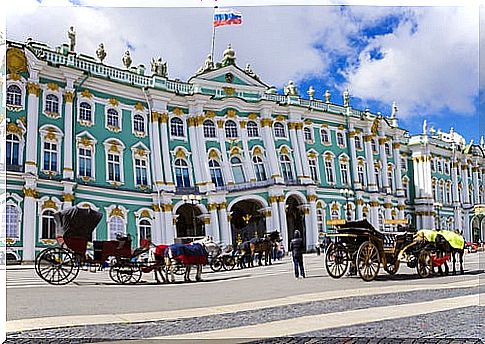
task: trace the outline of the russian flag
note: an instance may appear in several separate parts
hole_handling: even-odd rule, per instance
[[[221,9],[217,8],[214,13],[214,27],[222,26],[227,25],[233,25],[242,24],[242,17],[241,13],[236,11],[233,9]]]

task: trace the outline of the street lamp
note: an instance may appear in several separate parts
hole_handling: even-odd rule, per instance
[[[441,229],[440,218],[440,210],[443,206],[443,204],[439,202],[436,202],[433,204],[437,211],[437,230],[439,230]]]
[[[191,210],[192,210],[193,230],[194,231],[193,235],[195,236],[196,230],[196,225],[195,208],[194,210],[195,206],[196,205],[200,202],[202,198],[200,195],[195,195],[192,194],[188,195],[183,195],[182,197],[182,201],[186,204],[190,204],[192,205]]]
[[[351,219],[351,214],[350,212],[348,200],[350,196],[353,196],[354,192],[351,190],[346,188],[344,189],[340,189],[340,194],[344,196],[346,200],[346,217],[347,221],[350,221]]]

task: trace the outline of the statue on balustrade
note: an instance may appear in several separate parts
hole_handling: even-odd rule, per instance
[[[74,52],[75,48],[76,40],[76,33],[73,26],[71,26],[68,32],[67,31],[69,42],[69,50],[70,52]]]
[[[158,57],[158,59],[152,58],[151,63],[151,70],[154,75],[166,78],[167,76],[168,78],[167,67],[167,61],[163,62],[161,57]]]
[[[103,61],[106,57],[106,52],[104,48],[104,44],[102,43],[100,43],[98,49],[96,50],[96,54],[101,63],[103,63]]]
[[[298,92],[296,86],[292,80],[290,80],[287,85],[284,86],[284,94],[287,96],[298,96]]]

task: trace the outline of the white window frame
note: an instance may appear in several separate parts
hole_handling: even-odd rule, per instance
[[[107,183],[114,184],[118,184],[123,185],[125,181],[124,176],[124,152],[125,148],[124,144],[120,141],[112,138],[108,138],[103,144],[105,149],[105,179]],[[120,168],[120,181],[109,180],[109,171],[108,154],[112,154],[120,156],[119,162]],[[119,152],[111,151],[111,145],[110,141],[115,141],[118,148]]]
[[[230,166],[232,175],[233,175],[233,181],[237,184],[243,184],[247,182],[248,180],[245,172],[244,164],[243,160],[241,156],[235,155],[236,156],[231,156],[229,159]],[[241,169],[243,180],[242,182],[237,182],[236,179],[234,172],[234,168],[236,168],[236,167]],[[239,161],[240,162],[235,164],[230,161],[234,158],[235,158],[239,160]]]
[[[391,192],[395,190],[396,189],[395,180],[394,168],[393,164],[388,164],[386,176],[389,186],[389,187],[391,190]]]
[[[372,138],[371,141],[371,146],[372,154],[375,155],[379,153],[379,146],[377,142],[377,139],[376,138]]]
[[[26,92],[25,88],[24,83],[18,80],[7,80],[5,91],[5,102],[7,110],[12,111],[18,112],[23,110],[24,108],[25,110],[25,98]],[[7,93],[8,87],[13,85],[19,87],[20,91],[21,91],[20,98],[20,105],[15,105],[7,104]]]
[[[320,127],[320,131],[321,143],[324,145],[331,145],[332,143],[331,132],[329,128],[323,127],[321,129]],[[324,141],[324,135],[322,135],[323,130],[326,134],[327,139],[328,137],[328,141]]]
[[[224,121],[224,134],[225,138],[229,140],[239,138],[240,136],[238,128],[238,124],[237,121],[231,119]],[[235,132],[235,136],[232,136],[228,135],[228,130],[232,132],[233,131]],[[232,127],[228,128],[228,123],[231,123],[231,126]],[[233,123],[234,125],[233,127],[232,125]]]
[[[316,158],[308,158],[310,172],[310,176],[314,182],[318,182],[320,181],[320,177],[318,165],[319,165],[318,161],[318,157],[314,157]],[[312,175],[312,166],[311,162],[315,163],[314,164],[313,166],[315,171],[315,176]],[[313,178],[314,177],[316,178]]]
[[[217,126],[215,122],[214,124],[214,121],[210,119],[205,119],[203,122],[203,130],[204,138],[207,139],[216,139],[217,141]],[[211,131],[213,128],[213,136],[207,136],[206,133],[210,130],[208,129],[206,130],[209,126],[206,125],[206,123],[211,123],[211,128],[210,126]]]
[[[5,136],[6,141],[5,142],[5,158],[6,160],[7,158],[7,143],[8,141],[7,136],[12,135],[12,137],[16,137],[17,141],[12,140],[11,142],[14,143],[18,143],[18,165],[16,166],[22,166],[23,164],[23,135],[20,135],[16,133],[7,132]],[[5,161],[6,165],[9,166],[9,165],[5,159]],[[12,151],[13,153],[13,148]]]
[[[357,174],[358,180],[361,184],[363,188],[364,187],[367,185],[366,170],[366,166],[365,161],[364,159],[358,159],[357,164]],[[360,172],[362,172],[362,183],[360,180]],[[362,171],[359,170],[361,167]],[[362,162],[362,164],[359,163]]]
[[[39,129],[40,137],[41,152],[40,159],[40,171],[51,176],[53,172],[56,175],[61,173],[61,165],[63,165],[62,154],[62,142],[63,134],[60,129],[52,125],[44,125]],[[56,144],[57,164],[55,171],[44,170],[44,156],[45,152],[44,145],[45,142],[54,143]],[[54,133],[55,137],[54,139],[50,139],[46,137],[49,133]],[[49,132],[48,128],[55,129]]]
[[[96,144],[97,142],[95,138],[86,131],[79,133],[76,137],[76,155],[77,167],[76,172],[77,178],[83,179],[84,181],[95,180],[96,176],[95,171],[96,173],[95,164]],[[92,174],[91,178],[84,178],[80,175],[80,171],[79,169],[80,165],[79,152],[79,148],[87,149],[91,149],[91,170]],[[92,144],[91,146],[82,144],[82,137],[88,137]]]
[[[44,238],[43,235],[43,219],[47,211],[51,211],[52,213],[52,219],[54,219],[53,215],[56,211],[56,209],[52,208],[45,208],[39,213],[39,217],[38,236],[38,241],[43,240],[52,240],[56,238],[56,234],[55,221],[54,223],[54,227],[53,229],[54,233],[54,237],[52,238]]]
[[[403,177],[402,178],[402,182],[403,190],[405,193],[405,195],[404,195],[407,200],[411,199],[410,198],[409,179],[407,176],[405,176]]]
[[[137,144],[139,145],[136,145],[131,148],[132,154],[133,177],[133,182],[136,188],[137,187],[148,187],[151,185],[150,162],[150,151],[146,146],[141,143]],[[142,185],[137,183],[136,176],[136,159],[138,159],[144,161],[146,165],[147,185]],[[145,155],[140,155],[137,150],[143,150]]]
[[[89,97],[82,96],[82,93],[78,93],[77,108],[77,120],[80,125],[89,127],[94,126],[96,122],[95,107],[95,102]],[[85,103],[84,102],[89,104],[91,107],[91,112],[92,110],[91,117],[91,121],[88,121],[81,119],[81,115],[80,111],[81,107],[80,108],[81,103]]]
[[[184,118],[179,116],[174,115],[169,117],[168,127],[169,133],[171,138],[179,140],[187,140],[187,131],[185,122]],[[172,121],[176,118],[182,121],[182,130],[183,136],[180,136],[172,134]]]
[[[122,109],[119,107],[117,107],[109,105],[110,106],[105,106],[105,128],[110,131],[113,132],[121,132],[122,130]],[[118,116],[118,122],[119,126],[117,127],[113,127],[115,126],[108,125],[108,111],[111,111],[109,110],[113,110],[117,112]]]
[[[350,166],[348,158],[345,162],[345,159],[347,158],[340,158],[339,161],[339,165],[341,181],[341,184],[345,186],[349,186],[351,185],[350,174]],[[344,182],[344,173],[345,175],[346,180],[347,178],[347,182]],[[345,165],[345,172],[344,169],[341,167],[344,167]]]
[[[333,154],[329,154],[327,153],[323,155],[324,161],[324,165],[326,180],[327,184],[332,185],[336,185],[336,180],[335,165],[334,160],[335,158]],[[333,180],[331,182],[329,179],[329,175],[328,173],[330,168],[331,175]],[[327,166],[327,161],[331,162],[330,163],[330,167]],[[326,158],[330,156],[330,159]]]
[[[210,160],[211,162],[212,160],[218,164],[218,166],[216,167],[212,167],[209,165],[209,175],[211,179],[211,183],[212,181],[212,175],[211,171],[214,170],[220,170],[220,174],[222,179],[222,183],[221,185],[217,185],[217,183],[215,183],[213,184],[217,187],[221,187],[225,185],[226,181],[224,174],[224,173],[221,162],[219,159],[213,158],[209,158],[208,160],[208,164],[210,164]]]
[[[147,114],[146,113],[142,111],[136,110],[137,111],[132,111],[131,116],[132,130],[132,134],[136,136],[136,137],[143,138],[147,136],[148,132],[148,127],[149,123],[148,121]],[[141,116],[143,120],[143,131],[139,131],[135,129],[135,117],[137,116]]]
[[[340,130],[336,130],[336,138],[337,146],[341,148],[346,148],[346,136],[344,131]],[[339,135],[341,135],[342,141],[343,142],[339,143]]]
[[[191,171],[192,171],[192,167],[190,159],[186,156],[185,158],[179,157],[175,157],[173,161],[173,170],[174,182],[177,188],[178,187],[182,187],[180,188],[187,187],[191,187],[196,184],[194,184]],[[177,185],[176,182],[176,171],[177,165],[176,167],[175,161],[180,159],[180,160],[185,161],[188,172],[189,182],[190,185],[186,186],[185,185],[181,186]]]
[[[141,239],[141,228],[146,226],[141,224],[142,221],[146,221],[149,223],[150,231],[150,242],[153,237],[153,221],[151,218],[145,217],[141,217],[143,218],[138,219],[137,224],[138,243],[140,243]]]
[[[7,194],[7,197],[11,197],[15,199],[14,200],[10,199],[7,200],[5,207],[5,238],[9,238],[13,239],[20,240],[22,236],[21,232],[22,216],[22,207],[20,207],[20,203],[22,200],[19,196],[15,194],[10,194],[12,195]],[[15,231],[17,235],[15,236],[10,236],[8,232],[8,226],[9,224],[7,220],[7,207],[11,206],[15,208],[17,212],[17,221]]]
[[[354,142],[356,150],[362,151],[363,149],[363,140],[361,135],[360,134],[356,134],[354,137]],[[359,147],[357,144],[357,139],[359,143]]]
[[[293,181],[297,180],[297,179],[294,172],[293,165],[293,161],[289,153],[287,154],[281,154],[280,152],[279,157],[279,163],[281,171],[281,174],[286,183],[286,181]],[[287,157],[289,159],[284,161],[284,163],[288,165],[289,167],[289,171],[291,175],[292,178],[286,180],[283,171],[284,171],[283,167],[283,157]]]
[[[314,142],[314,138],[313,127],[310,125],[306,125],[308,126],[304,126],[303,131],[304,141],[309,143],[313,143]],[[307,136],[307,133],[309,133],[309,138],[305,137]]]
[[[119,217],[121,220],[123,225],[123,229],[122,234],[126,235],[127,233],[128,217],[128,211],[125,207],[117,205],[112,205],[105,207],[106,215],[106,219],[107,227],[106,225],[107,233],[107,240],[115,240],[117,236],[113,237],[112,238],[111,233],[110,222],[113,217]],[[111,215],[114,208],[118,208],[122,210],[122,215]]]
[[[249,139],[258,138],[260,137],[260,129],[256,121],[250,120],[249,120],[246,125],[247,132],[248,136]],[[254,130],[256,130],[256,134],[258,135],[250,135],[249,126],[250,123],[254,123]]]
[[[254,171],[256,178],[257,181],[263,181],[268,180],[268,176],[266,167],[265,160],[262,155],[253,155],[252,159],[252,163],[254,168]],[[256,166],[261,166],[261,169],[262,167],[264,173],[265,179],[258,179],[258,174]],[[261,161],[262,162],[257,162],[253,161],[256,159],[260,159]]]
[[[44,115],[50,118],[56,119],[60,118],[62,114],[63,104],[63,97],[62,90],[59,88],[55,91],[48,88],[47,85],[43,85],[43,95],[42,112]],[[53,95],[57,97],[58,101],[58,113],[52,112],[48,112],[46,111],[47,101],[47,96],[50,96],[48,95]]]
[[[273,131],[275,140],[283,139],[287,139],[288,137],[288,131],[284,122],[276,121],[273,125]],[[276,127],[278,127],[278,131],[282,130],[283,134],[284,134],[283,136],[279,136],[275,133],[277,133],[277,131]]]

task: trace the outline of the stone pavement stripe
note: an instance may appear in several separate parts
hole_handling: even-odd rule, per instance
[[[256,325],[244,326],[220,330],[190,333],[181,335],[156,337],[148,339],[189,339],[193,338],[204,339],[231,338],[265,338],[291,336],[299,333],[366,323],[378,321],[395,319],[473,306],[479,303],[479,294],[475,294],[460,297],[436,300],[424,302],[380,307],[371,308],[347,311],[343,312],[309,316],[304,316],[297,318],[275,321]]]
[[[235,304],[178,310],[169,311],[153,312],[118,314],[105,314],[51,317],[24,319],[7,321],[6,326],[6,332],[13,332],[61,327],[122,323],[130,323],[182,319],[238,312],[282,306],[314,301],[320,301],[331,300],[344,297],[362,296],[384,294],[390,294],[398,292],[404,292],[420,290],[474,287],[479,286],[479,279],[448,283],[439,286],[433,285],[417,285],[387,286],[362,288],[347,290],[343,296],[342,291],[338,290],[329,291],[318,293],[311,293],[291,296],[270,300],[266,300]]]

